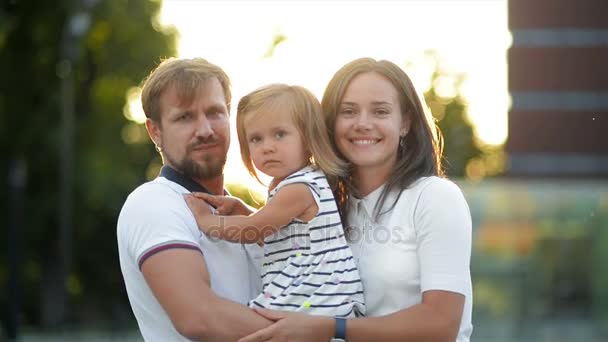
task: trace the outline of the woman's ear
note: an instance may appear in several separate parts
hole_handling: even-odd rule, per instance
[[[403,118],[403,119],[400,132],[400,137],[405,137],[410,130],[411,124],[411,116],[406,114]]]

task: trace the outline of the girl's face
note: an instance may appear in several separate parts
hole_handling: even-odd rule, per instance
[[[309,162],[309,153],[305,147],[298,130],[288,115],[275,112],[256,112],[249,115],[245,118],[244,123],[245,131],[251,158],[256,168],[265,174],[272,177],[276,180],[280,180],[306,166]]]
[[[409,127],[409,121],[404,120],[400,106],[398,92],[388,79],[375,72],[367,72],[358,75],[352,79],[346,90],[339,106],[335,124],[335,142],[340,152],[353,164],[356,175],[370,174],[376,177],[388,177],[395,164],[397,158],[400,136],[405,134]]]

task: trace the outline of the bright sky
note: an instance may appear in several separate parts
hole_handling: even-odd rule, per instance
[[[233,86],[233,109],[242,95],[262,85],[273,82],[297,84],[307,87],[320,98],[329,79],[346,62],[364,56],[390,60],[402,66],[421,90],[428,88],[430,75],[429,63],[423,58],[425,49],[435,49],[443,59],[445,67],[452,71],[465,73],[467,78],[463,86],[463,92],[469,103],[469,115],[476,127],[479,137],[488,144],[504,143],[507,133],[507,117],[508,105],[506,53],[511,41],[507,26],[507,0],[441,1],[221,1],[164,0],[160,18],[161,25],[174,25],[179,32],[178,53],[180,57],[203,57],[221,66],[230,75]],[[251,185],[250,180],[245,180],[235,133],[225,173],[229,182],[240,181]],[[276,34],[283,34],[287,39],[279,45],[271,58],[264,58]]]

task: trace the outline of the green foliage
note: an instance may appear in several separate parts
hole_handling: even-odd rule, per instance
[[[127,305],[122,279],[118,265],[115,228],[118,212],[128,193],[138,184],[146,181],[146,169],[156,155],[150,143],[127,144],[121,136],[122,129],[130,123],[123,114],[127,91],[138,84],[160,59],[175,54],[175,32],[159,31],[154,21],[160,8],[159,1],[104,0],[96,2],[90,11],[91,24],[84,37],[74,41],[76,58],[72,66],[75,93],[74,174],[74,201],[72,271],[66,285],[71,295],[70,300],[75,309],[70,316],[72,321],[86,320],[85,310],[105,319],[111,318],[116,308]],[[47,269],[56,263],[59,252],[59,209],[61,146],[62,133],[60,80],[56,68],[62,60],[63,31],[78,2],[38,1],[34,3],[15,1],[0,10],[0,76],[0,142],[5,156],[0,163],[1,179],[6,179],[10,161],[23,157],[27,163],[26,224],[21,230],[24,250],[23,298],[25,323],[37,324],[41,319],[39,309],[41,282]],[[10,199],[3,195],[0,200],[4,209]],[[0,259],[0,271],[6,268],[6,260]],[[0,296],[0,304],[6,300]]]
[[[461,93],[461,86],[465,76],[458,74],[451,74],[442,69],[437,55],[430,53],[430,57],[434,60],[435,69],[431,77],[431,86],[424,94],[425,99],[433,114],[444,137],[444,160],[443,165],[448,176],[462,177],[466,175],[467,163],[482,156],[482,151],[479,145],[474,128],[467,115],[467,104]],[[449,94],[440,94],[437,90],[441,88],[447,88],[453,91]]]
[[[273,56],[277,47],[282,43],[287,40],[287,37],[283,34],[279,32],[278,32],[274,34],[273,39],[270,45],[270,46],[266,52],[263,56],[263,58],[269,58]]]
[[[606,272],[606,266],[608,263],[608,195],[603,194],[603,208],[599,206],[598,211],[593,218],[595,225],[592,237],[593,238],[591,256],[591,265],[592,282],[591,287],[592,295],[593,313],[598,327],[600,327],[603,334],[608,335],[608,272]]]
[[[265,203],[265,199],[256,192],[253,191],[246,187],[245,185],[237,183],[232,184],[227,184],[226,187],[231,195],[239,198],[249,205],[255,208],[261,208]]]

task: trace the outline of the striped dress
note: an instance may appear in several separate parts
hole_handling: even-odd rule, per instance
[[[258,307],[278,310],[302,312],[311,314],[340,317],[354,317],[364,315],[365,309],[362,285],[356,264],[346,240],[334,197],[323,172],[308,166],[283,179],[269,194],[268,201],[285,185],[297,183],[303,183],[307,185],[319,209],[317,215],[308,222],[295,219],[279,231],[265,238],[264,255],[262,269],[263,292],[249,302],[250,307]]]

